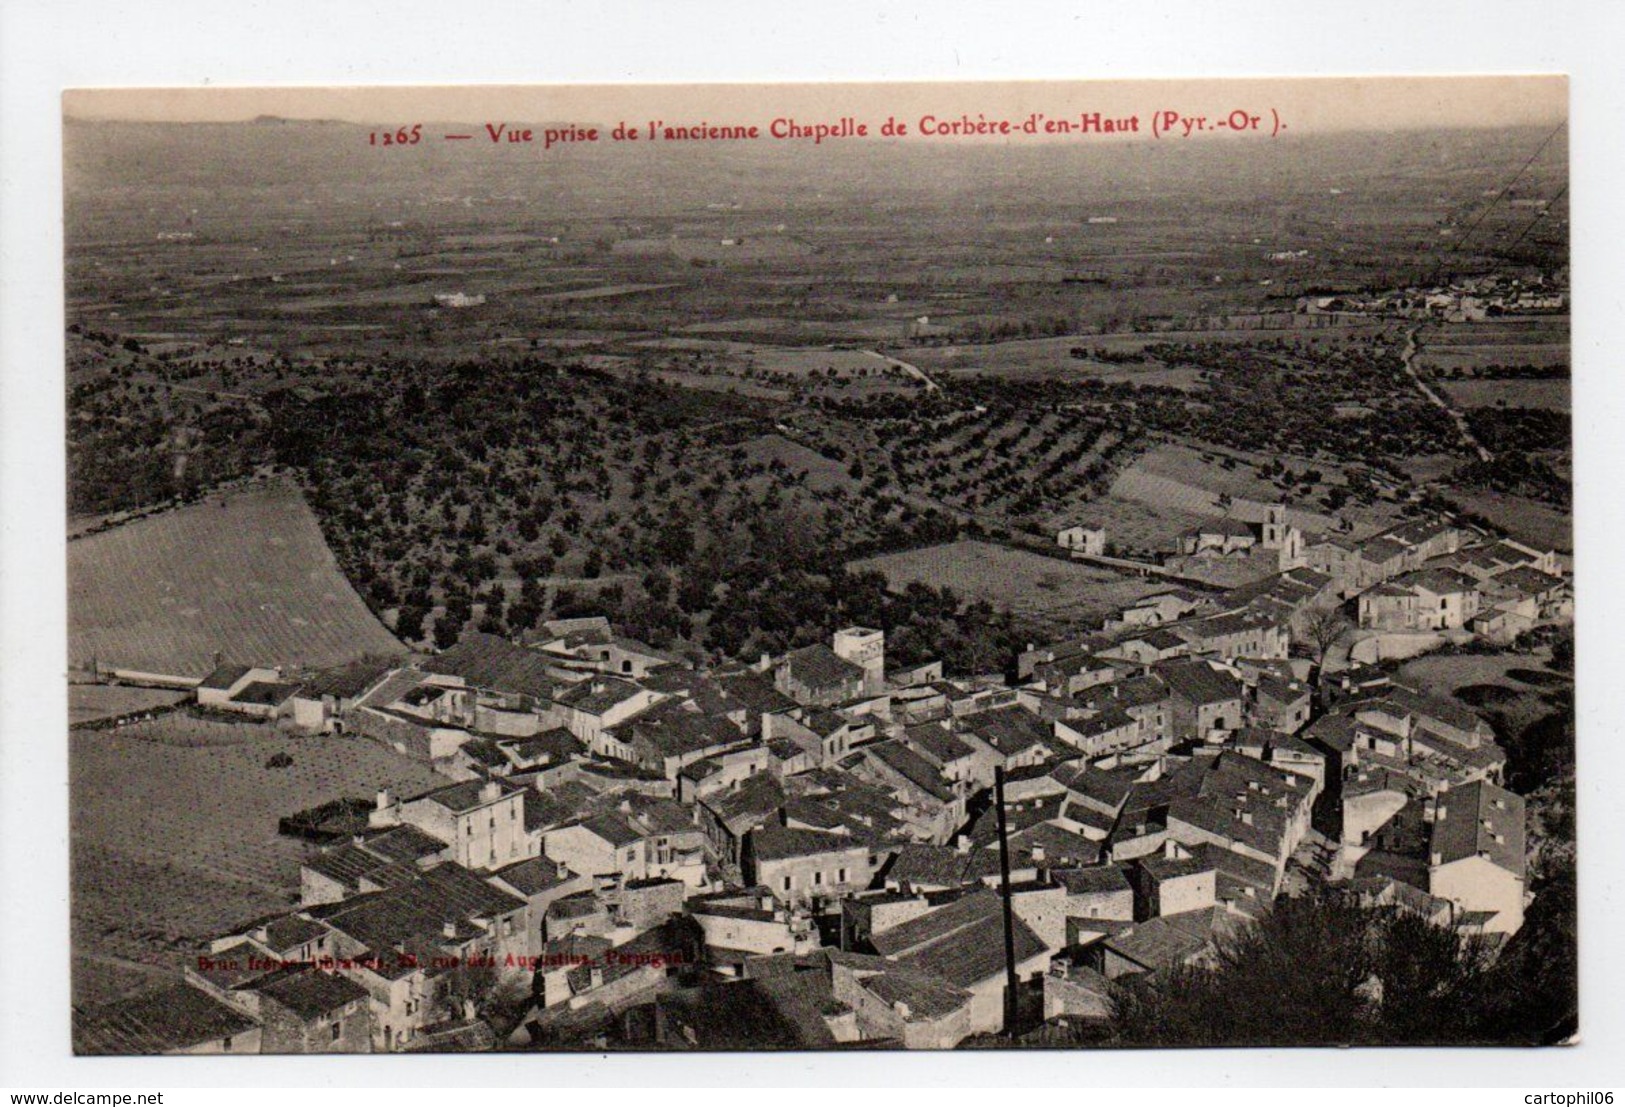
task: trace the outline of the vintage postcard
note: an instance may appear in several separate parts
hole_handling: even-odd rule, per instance
[[[73,90],[64,95],[73,1044],[79,1054],[902,1049],[1556,1044],[1578,1034],[1567,83],[1557,76],[1042,83]]]

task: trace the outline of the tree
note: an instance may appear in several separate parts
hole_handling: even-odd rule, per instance
[[[1480,1043],[1494,1039],[1487,1017],[1499,996],[1492,996],[1488,949],[1482,940],[1429,922],[1395,907],[1363,907],[1349,894],[1325,890],[1277,900],[1258,920],[1219,940],[1210,965],[1172,967],[1149,978],[1131,978],[1114,991],[1113,1008],[1121,1045],[1191,1046]]]
[[[1347,618],[1338,607],[1327,603],[1310,607],[1302,614],[1300,625],[1305,638],[1314,650],[1317,671],[1323,670],[1327,656],[1351,633],[1352,627]]]

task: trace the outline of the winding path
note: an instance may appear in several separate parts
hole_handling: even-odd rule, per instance
[[[1415,366],[1414,359],[1419,350],[1417,339],[1419,328],[1413,326],[1406,334],[1406,344],[1401,356],[1405,369],[1424,396],[1453,419],[1464,442],[1475,451],[1482,461],[1489,462],[1494,460],[1493,454],[1477,440],[1471,431],[1464,414],[1450,404],[1424,381]]]
[[[884,361],[890,365],[900,369],[920,380],[926,385],[928,391],[941,391],[940,385],[921,369],[914,365],[871,349],[866,349],[861,352]]]

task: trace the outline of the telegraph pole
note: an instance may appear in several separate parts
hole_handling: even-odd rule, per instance
[[[1016,967],[1007,823],[1005,801],[1005,772],[1003,766],[995,766],[995,798],[1000,861],[1006,971],[1005,1034],[1013,1038],[1016,1031],[1018,1003],[1018,979]]]

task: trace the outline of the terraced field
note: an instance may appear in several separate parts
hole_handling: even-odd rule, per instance
[[[68,547],[70,592],[70,662],[78,668],[94,659],[99,667],[199,678],[211,671],[217,654],[241,663],[328,666],[370,655],[403,653],[403,647],[371,613],[340,572],[311,511],[293,485],[272,480],[71,542]]]
[[[282,815],[341,796],[370,796],[383,786],[407,795],[446,781],[427,767],[361,738],[297,738],[264,724],[207,721],[179,713],[112,731],[78,731],[70,736],[71,825],[74,950],[86,958],[82,980],[76,966],[75,992],[81,997],[119,991],[127,982],[141,983],[141,971],[120,962],[171,968],[203,938],[288,905],[296,897],[299,861],[306,847],[276,833]],[[265,767],[278,752],[291,756],[292,766]]]

